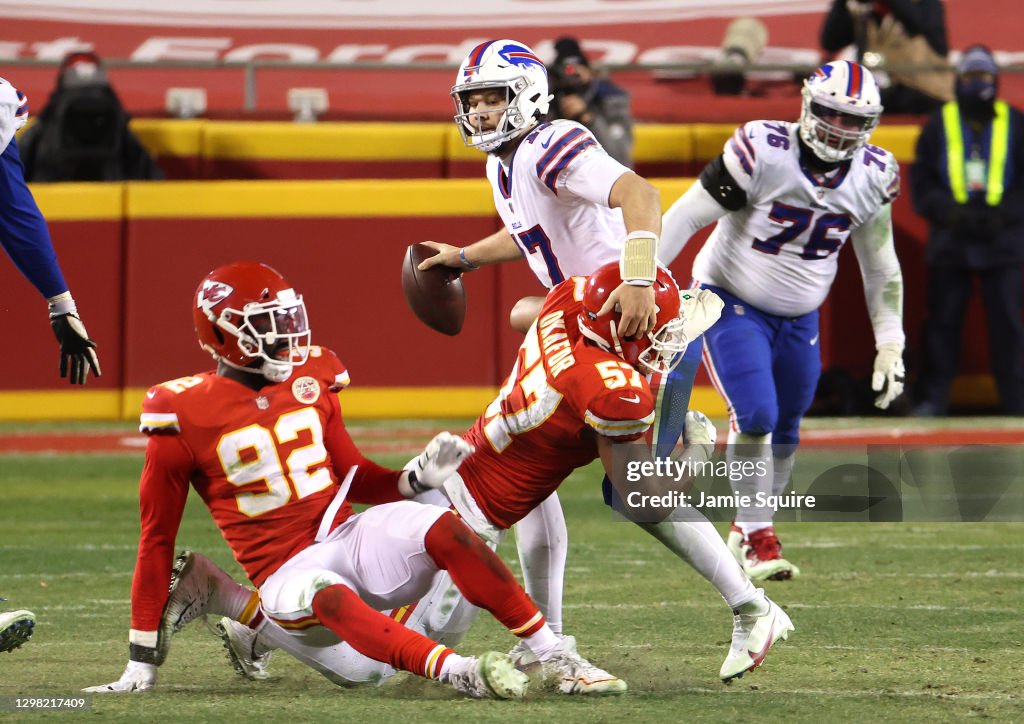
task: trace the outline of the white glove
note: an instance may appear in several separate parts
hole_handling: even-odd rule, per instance
[[[409,470],[409,487],[415,495],[430,489],[434,489],[442,485],[457,469],[463,460],[476,450],[473,446],[460,437],[446,431],[438,434],[431,440]]]
[[[902,356],[903,352],[903,345],[894,342],[876,344],[877,353],[874,363],[872,379],[872,390],[881,393],[875,400],[875,406],[881,409],[887,409],[893,400],[900,396],[904,390],[905,372]]]
[[[700,445],[704,446],[709,458],[713,453],[717,437],[717,431],[711,420],[698,410],[688,410],[685,417],[683,439],[685,446]]]
[[[683,328],[683,334],[688,341],[694,340],[708,329],[720,318],[724,303],[722,299],[712,291],[707,289],[685,290],[680,291],[681,315],[684,321]]]
[[[84,688],[82,691],[88,693],[120,693],[148,691],[155,686],[158,667],[154,665],[130,660],[122,676],[116,681],[109,684]]]

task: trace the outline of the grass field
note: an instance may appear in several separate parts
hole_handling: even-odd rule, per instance
[[[178,635],[156,691],[145,695],[94,697],[91,712],[109,721],[367,721],[618,721],[957,721],[968,717],[1024,719],[1024,576],[1021,524],[796,523],[779,526],[787,554],[805,573],[793,582],[768,583],[769,594],[789,611],[797,630],[790,640],[773,648],[764,666],[727,688],[716,679],[731,633],[731,614],[708,584],[632,524],[613,523],[599,496],[599,475],[594,467],[578,472],[561,488],[571,539],[566,587],[566,623],[587,656],[630,682],[630,694],[615,699],[578,701],[534,690],[525,702],[465,701],[442,687],[403,676],[378,689],[342,690],[280,653],[273,663],[274,681],[244,682],[230,668],[218,641],[197,623]],[[0,696],[65,695],[118,678],[126,660],[130,585],[138,532],[136,489],[142,458],[138,451],[115,454],[0,454],[0,595],[10,600],[2,606],[33,609],[40,620],[31,643],[12,653],[0,655]],[[199,549],[241,578],[241,574],[198,497],[192,495],[178,539],[179,546]],[[482,616],[462,648],[468,652],[509,648],[514,640],[494,622]],[[409,456],[399,453],[374,457],[396,466]],[[516,571],[514,547],[508,541],[500,551]]]

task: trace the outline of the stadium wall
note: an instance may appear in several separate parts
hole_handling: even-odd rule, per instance
[[[57,376],[54,341],[41,320],[44,308],[36,293],[9,264],[0,265],[0,283],[5,291],[0,320],[18,352],[6,356],[0,390],[0,419],[62,418],[111,419],[134,417],[147,386],[212,366],[195,343],[188,302],[200,277],[218,264],[252,258],[275,265],[307,296],[316,340],[335,349],[349,366],[355,385],[346,394],[346,412],[353,416],[475,416],[489,402],[519,343],[507,323],[507,312],[518,297],[543,292],[523,263],[488,268],[465,277],[470,302],[465,330],[454,339],[438,335],[420,324],[407,309],[400,288],[399,266],[407,244],[427,239],[463,244],[499,229],[487,183],[481,179],[480,157],[442,124],[414,124],[404,139],[390,123],[357,141],[338,143],[339,125],[252,131],[252,125],[188,122],[149,122],[146,138],[183,166],[201,170],[210,162],[293,164],[344,162],[378,164],[391,137],[396,148],[383,154],[385,167],[407,176],[414,163],[449,176],[459,163],[475,164],[474,179],[192,181],[155,183],[34,185],[33,190],[48,220],[62,264],[93,336],[99,343],[105,375],[82,390],[69,390]],[[841,368],[857,379],[868,376],[874,352],[857,265],[847,257],[823,311],[821,342],[825,368]],[[923,249],[927,228],[912,212],[905,192],[895,206],[896,238],[906,280],[906,317],[912,367],[924,313]],[[717,153],[732,127],[706,124],[700,127],[662,128],[638,136],[638,159],[677,164],[702,162]],[[970,375],[987,369],[981,308],[977,305],[969,311],[972,332],[965,349],[964,371]],[[693,405],[720,416],[726,409],[701,372]],[[656,179],[665,208],[691,184],[693,179]],[[912,150],[916,129],[892,128],[889,145],[903,158]],[[685,282],[700,239],[692,241],[673,267],[679,281]],[[990,382],[980,387],[959,385],[958,398],[982,403],[992,396]]]

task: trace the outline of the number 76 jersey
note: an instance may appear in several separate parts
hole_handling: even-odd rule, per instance
[[[693,276],[702,283],[721,287],[759,309],[774,315],[793,317],[804,315],[820,307],[836,276],[839,250],[852,235],[871,234],[873,239],[892,244],[888,229],[871,229],[873,217],[899,194],[899,167],[891,152],[869,144],[858,150],[854,157],[828,177],[815,177],[801,164],[797,123],[755,121],[738,128],[723,149],[723,162],[735,181],[747,194],[747,205],[722,217],[694,261]]]

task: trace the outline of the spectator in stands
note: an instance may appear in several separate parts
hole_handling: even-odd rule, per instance
[[[98,378],[101,373],[94,342],[89,338],[64,278],[53,247],[46,223],[24,179],[24,169],[18,153],[15,132],[26,124],[28,116],[28,98],[0,77],[0,244],[17,267],[48,302],[50,322],[61,348],[60,374],[74,384],[85,384],[89,369]],[[6,626],[11,625],[27,639],[32,627],[23,618],[13,618],[6,621],[0,618],[0,652],[12,641]]]
[[[632,167],[633,124],[628,93],[608,79],[597,76],[577,40],[570,37],[562,37],[555,42],[556,58],[548,70],[554,98],[550,108],[549,117],[577,121],[588,128],[609,155],[627,167]]]
[[[28,182],[147,180],[162,179],[163,173],[129,128],[129,117],[108,80],[99,58],[93,53],[77,52],[68,55],[61,64],[56,86],[35,125],[27,129],[19,139]]]
[[[964,52],[957,70],[956,99],[931,116],[918,139],[915,160],[910,172],[912,199],[915,210],[931,223],[931,233],[926,247],[928,318],[925,329],[925,356],[915,412],[928,417],[947,413],[950,385],[957,372],[961,328],[974,277],[978,278],[987,315],[991,366],[997,385],[1002,413],[1024,415],[1024,340],[1022,274],[1024,263],[1024,114],[997,98],[998,67],[989,49],[977,44]]]
[[[918,72],[883,72],[879,66],[938,66],[947,64],[948,45],[943,4],[941,0],[834,0],[821,29],[821,45],[828,53],[835,53],[852,44],[856,47],[857,60],[873,71],[882,90],[882,103],[887,113],[929,113],[953,98],[953,72],[941,70]]]

